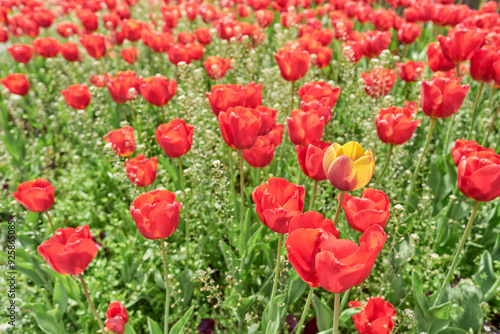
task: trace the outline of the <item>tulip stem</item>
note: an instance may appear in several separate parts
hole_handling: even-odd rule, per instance
[[[183,172],[182,161],[180,157],[178,159],[177,157],[179,170],[180,182],[181,190],[184,191],[184,179]]]
[[[281,252],[283,244],[283,234],[279,234],[278,241],[277,260],[275,268],[275,277],[272,292],[270,301],[269,314],[269,318],[271,318],[273,314],[274,308],[274,303],[273,301],[276,294],[279,279],[281,267]]]
[[[102,320],[99,315],[92,302],[90,297],[86,286],[83,277],[83,275],[81,273],[77,276],[79,276],[82,287],[88,303],[97,321],[102,332],[102,333],[106,333],[104,324],[103,324]]]
[[[424,157],[427,151],[430,141],[431,140],[433,131],[437,118],[432,118],[431,121],[428,132],[425,144],[422,152],[417,163],[414,173],[412,177],[410,187],[404,207],[406,211],[408,209],[411,199],[411,195],[414,189],[417,177]]]
[[[168,269],[167,258],[166,254],[165,245],[165,240],[163,237],[160,241],[163,261],[164,276],[165,282],[166,295],[165,308],[164,329],[164,333],[167,334],[169,333],[169,317],[170,301],[169,290]]]
[[[122,105],[124,104],[120,104],[120,108],[122,112],[123,118],[123,120],[128,122],[127,117],[124,106]]]
[[[166,119],[164,111],[164,107],[162,106],[160,106],[160,109],[162,117],[163,123],[166,123]]]
[[[308,295],[306,301],[301,317],[298,324],[296,325],[295,330],[296,328],[295,332],[296,334],[300,334],[302,332],[302,328],[308,313],[314,290],[314,287],[310,287]]]
[[[456,76],[461,79],[461,76],[459,63],[456,63]]]
[[[46,213],[46,214],[52,230],[52,233],[55,234],[55,230],[50,216],[47,210]]]
[[[244,195],[245,197],[244,188],[244,165],[243,150],[241,150],[240,153],[240,187],[241,205],[240,209],[241,213],[240,218],[241,225],[240,227],[240,231],[243,231],[244,227],[245,214]]]
[[[314,187],[313,190],[312,199],[311,197],[310,211],[312,211],[314,207],[315,200],[317,192],[318,185],[318,181],[315,181]]]
[[[338,334],[339,319],[340,309],[340,293],[335,293],[334,308],[333,332],[333,334]]]
[[[333,224],[336,228],[337,224],[341,210],[343,201],[345,195],[345,191],[341,191],[340,193],[339,202],[336,210],[335,217],[333,223]]]
[[[454,114],[451,118],[451,120],[447,133],[445,141],[445,144],[443,148],[443,156],[446,156],[448,153],[448,147],[450,142],[451,136],[451,134],[454,128],[454,124],[456,116],[456,114]]]
[[[474,126],[477,115],[479,100],[481,96],[483,90],[484,84],[484,82],[482,82],[478,90],[474,104],[473,110],[472,119],[469,131],[467,137],[468,138],[470,139]]]
[[[469,220],[461,240],[459,245],[454,256],[452,263],[444,280],[441,287],[438,292],[435,300],[434,301],[433,306],[437,306],[441,299],[444,293],[446,287],[455,269],[459,262],[461,254],[470,233],[472,228],[473,223],[477,214],[479,206],[481,202],[477,201],[474,204]]]
[[[481,145],[482,146],[484,147],[486,144],[488,140],[488,138],[490,134],[494,127],[494,125],[498,117],[500,110],[500,105],[499,105],[493,117],[492,121],[486,134]]]
[[[394,146],[395,145],[391,144],[390,145],[389,151],[387,155],[385,164],[382,170],[376,180],[375,184],[379,184],[379,183],[382,179],[382,178],[386,171],[390,163],[390,161],[393,151]]]
[[[291,96],[290,111],[293,110],[294,102],[295,85],[295,81],[292,81],[291,92]]]
[[[437,230],[440,231],[442,226],[446,223],[445,221],[447,218],[450,211],[453,206],[453,202],[455,201],[450,198],[445,209],[442,210],[446,210],[445,211],[438,224]],[[456,185],[451,197],[454,198],[457,196],[458,192],[458,185]],[[436,236],[435,244],[437,248],[439,245],[440,234],[439,232]]]

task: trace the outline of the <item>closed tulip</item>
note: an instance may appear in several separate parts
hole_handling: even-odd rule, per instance
[[[294,145],[306,145],[310,143],[319,141],[323,133],[325,122],[324,116],[323,118],[314,113],[306,112],[299,109],[292,110],[291,117],[287,117],[287,123],[289,132],[289,136],[291,141]]]
[[[175,231],[178,226],[179,218],[182,204],[175,199],[175,194],[166,190],[154,190],[156,191],[147,192],[138,196],[130,207],[130,211],[136,225],[143,237],[152,240],[167,238]]]
[[[302,100],[300,104],[300,110],[301,110],[307,113],[311,113],[316,115],[321,118],[323,116],[326,125],[331,119],[333,114],[330,106],[329,105],[329,98],[325,97],[320,100],[313,99],[312,95],[306,95]]]
[[[134,134],[134,129],[129,126],[122,128],[112,131],[108,132],[103,138],[106,142],[110,143],[114,151],[119,155],[123,157],[127,157],[134,153],[136,145]]]
[[[275,150],[275,146],[272,142],[272,138],[269,136],[259,136],[252,147],[243,151],[243,157],[247,163],[251,166],[255,168],[263,168],[267,166],[272,162],[274,155]]]
[[[360,144],[356,142],[350,142],[341,146],[336,142],[326,149],[323,161],[323,168],[326,176],[334,187],[341,191],[351,191],[359,189],[367,185],[373,175],[375,166],[375,159],[372,150],[364,151]]]
[[[313,211],[309,211],[302,214],[300,213],[291,219],[289,226],[289,235],[286,241],[286,248],[288,252],[287,257],[290,262],[302,280],[312,287],[319,287],[320,285],[317,275],[316,266],[316,255],[321,251],[321,243],[331,238],[338,238],[339,234],[333,223],[330,219],[325,219],[320,213]]]
[[[365,188],[362,193],[362,197],[350,196],[349,194],[345,194],[341,204],[346,216],[347,221],[352,228],[360,232],[364,232],[369,227],[373,225],[378,225],[384,228],[389,217],[389,211],[390,203],[386,194],[382,191],[370,188]]]
[[[194,131],[194,127],[186,124],[184,120],[175,118],[168,123],[159,125],[156,131],[156,139],[158,143],[162,148],[167,156],[174,158],[178,158],[186,154],[190,149],[192,145],[192,140]]]
[[[412,120],[413,114],[412,109],[406,108],[388,107],[390,108],[381,109],[375,119],[377,134],[380,140],[386,144],[400,145],[408,141],[413,135],[421,120]]]
[[[141,94],[147,101],[153,105],[160,107],[166,105],[172,98],[176,93],[177,87],[177,83],[174,79],[170,80],[166,77],[160,77],[155,76],[143,80],[140,89]]]
[[[77,44],[72,42],[69,42],[62,44],[59,50],[59,53],[69,62],[81,61],[80,56],[80,55]]]
[[[309,82],[304,84],[297,92],[302,100],[310,101],[314,100],[323,101],[327,101],[326,105],[333,109],[339,97],[341,92],[339,87],[333,87],[327,83],[323,81],[319,81],[317,82]],[[322,100],[326,98],[328,100]]]
[[[495,155],[495,151],[490,148],[484,148],[475,141],[473,140],[469,140],[457,139],[453,148],[452,149],[451,154],[455,165],[457,166],[462,158],[466,158],[474,156],[481,158],[487,158]]]
[[[398,39],[404,44],[410,44],[414,43],[417,38],[420,34],[422,30],[422,27],[418,24],[410,22],[404,22],[401,26],[398,31]]]
[[[59,52],[60,44],[58,40],[52,37],[41,38],[41,37],[33,41],[32,43],[35,50],[38,54],[45,58],[51,58],[56,57]]]
[[[461,159],[458,165],[457,177],[458,181],[458,186],[461,192],[467,197],[480,202],[488,202],[493,200],[500,196],[500,158],[498,155],[494,155],[487,158],[481,158],[474,156]]]
[[[224,140],[227,145],[234,149],[243,150],[251,148],[254,144],[260,130],[262,121],[255,113],[252,109],[241,107],[231,107],[226,111],[220,112],[218,117],[221,133]]]
[[[309,53],[305,51],[293,50],[280,49],[277,54],[274,54],[275,59],[278,64],[282,76],[285,80],[290,81],[296,81],[304,77],[308,70],[310,62],[310,57]]]
[[[259,132],[259,136],[263,136],[269,133],[274,127],[276,123],[277,115],[277,111],[276,109],[272,109],[265,106],[258,106],[258,107],[254,109],[254,113],[261,119],[261,126]]]
[[[255,188],[252,194],[253,201],[256,205],[256,211],[261,222],[273,231],[280,234],[284,234],[288,233],[289,225],[291,219],[303,210],[304,204],[305,192],[303,186],[298,186],[282,178],[271,177],[266,183]]]
[[[15,73],[13,74],[9,74],[4,78],[0,79],[0,81],[3,85],[5,87],[13,94],[24,96],[28,94],[30,86],[29,81],[23,73]]]
[[[157,169],[158,161],[156,157],[148,159],[143,155],[139,155],[127,160],[124,164],[125,170],[130,182],[134,184],[138,187],[147,187],[155,181],[157,173]]]
[[[325,290],[335,293],[342,293],[366,280],[370,274],[376,260],[378,254],[385,244],[386,239],[386,235],[381,227],[377,225],[372,225],[363,233],[359,240],[359,246],[350,240],[331,238],[321,243],[321,251],[315,256],[315,266],[319,283]]]
[[[402,81],[409,82],[414,82],[418,81],[421,77],[425,69],[423,61],[408,61],[405,63],[397,63],[396,66],[398,74]]]
[[[34,180],[26,181],[17,186],[17,191],[13,191],[13,196],[26,210],[33,212],[44,212],[50,209],[54,203],[54,187],[45,179],[39,178]]]
[[[375,99],[383,97],[389,93],[393,86],[396,79],[396,74],[394,70],[390,69],[379,68],[375,68],[369,73],[362,72],[361,76],[364,82],[365,91],[367,95]]]
[[[107,84],[108,90],[112,98],[116,103],[123,104],[127,102],[136,98],[139,94],[140,86],[142,85],[143,81],[142,77],[138,77],[134,71],[121,71],[116,74],[116,77],[109,76],[107,80]]]
[[[123,334],[125,330],[125,326],[128,321],[128,314],[126,308],[120,302],[117,301],[109,303],[108,308],[106,312],[106,319],[105,324],[106,328],[114,333]]]
[[[90,32],[94,31],[98,29],[98,17],[96,13],[95,13],[89,9],[83,9],[78,11],[77,10],[77,15],[82,25],[85,29],[86,31]]]
[[[451,116],[456,113],[461,106],[469,89],[469,85],[460,86],[460,79],[456,77],[448,78],[440,76],[434,75],[430,82],[423,81],[421,91],[421,106],[423,111],[427,116],[435,118],[446,118]]]
[[[88,266],[97,253],[97,246],[93,240],[88,226],[84,225],[76,228],[68,227],[64,229],[59,228],[54,236],[37,247],[38,252],[52,269],[61,274],[66,275],[78,275],[84,271]]]
[[[132,46],[132,47],[122,49],[122,50],[120,53],[121,57],[128,63],[130,64],[134,64],[137,61],[138,55],[139,54],[137,49],[136,48]]]
[[[7,50],[12,57],[13,57],[16,62],[21,63],[27,63],[31,59],[33,51],[33,49],[30,45],[24,44],[14,44],[7,48]]]
[[[302,170],[306,176],[316,181],[322,181],[327,179],[323,167],[323,160],[326,149],[332,144],[322,141],[316,141],[308,144],[304,146],[296,145],[295,147],[299,164]]]
[[[231,58],[223,58],[215,56],[209,56],[204,62],[203,60],[203,65],[209,77],[214,80],[219,80],[223,78],[228,70],[231,68]]]
[[[500,60],[500,55],[492,49],[481,48],[474,52],[470,62],[470,73],[474,80],[486,83],[490,83],[493,79],[493,65],[496,61]]]
[[[261,105],[262,97],[262,84],[256,84],[252,82],[248,85],[234,84],[216,85],[212,86],[210,93],[206,93],[206,95],[209,100],[210,106],[212,111],[217,118],[221,111],[225,111],[232,107],[239,106],[249,108],[256,108]]]
[[[382,52],[388,48],[391,41],[392,35],[389,31],[368,31],[363,34],[363,54],[368,58],[373,58],[379,56]]]
[[[210,28],[200,27],[199,27],[195,30],[195,34],[197,39],[200,44],[204,45],[208,45],[211,43],[212,39]]]
[[[365,305],[358,301],[353,301],[349,302],[349,307],[353,308],[357,307],[361,307],[362,311],[352,317],[355,326],[359,334],[388,334],[392,332],[395,323],[392,319],[396,316],[396,312],[392,304],[379,297],[374,298],[370,298]]]
[[[78,110],[87,108],[91,100],[91,95],[87,85],[78,84],[68,86],[65,90],[60,91],[64,97],[67,104],[73,108]]]
[[[107,51],[106,46],[106,41],[104,36],[100,34],[94,34],[85,34],[80,38],[80,42],[84,47],[89,55],[95,59],[99,59],[105,56]]]

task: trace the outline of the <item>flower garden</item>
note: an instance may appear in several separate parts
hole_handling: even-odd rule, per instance
[[[447,0],[220,0],[216,2],[199,0],[1,0],[0,5],[0,36],[2,59],[0,66],[0,218],[2,304],[0,333],[89,333],[148,334],[275,333],[446,334],[500,333],[500,97],[500,9],[496,1],[481,1],[474,6]]]

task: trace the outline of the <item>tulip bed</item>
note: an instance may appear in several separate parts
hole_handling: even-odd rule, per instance
[[[500,20],[496,1],[480,1],[479,10],[451,1],[248,0],[218,1],[55,0],[50,2],[17,0],[0,2],[0,39],[2,46],[0,106],[0,205],[2,253],[0,332],[25,333],[268,333],[352,333],[371,334],[420,333],[435,334],[500,333],[500,135],[498,86],[500,82]]]

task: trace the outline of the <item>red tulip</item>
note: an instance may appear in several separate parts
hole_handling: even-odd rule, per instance
[[[69,42],[63,44],[62,44],[59,50],[59,52],[65,59],[66,60],[70,62],[81,61],[77,43]]]
[[[329,102],[329,98],[323,98],[319,101],[314,99],[311,95],[306,95],[302,100],[300,104],[300,110],[301,110],[307,113],[311,113],[316,115],[321,118],[322,116],[325,121],[325,126],[331,120],[332,116],[332,109],[328,106]]]
[[[127,48],[123,49],[122,50],[120,53],[121,57],[128,63],[130,64],[134,64],[137,60],[138,56],[138,52],[137,49],[132,46],[132,47]]]
[[[427,64],[433,72],[450,70],[455,68],[455,64],[444,57],[443,52],[442,54],[441,48],[438,42],[432,42],[428,45],[427,54],[428,59]]]
[[[350,240],[331,238],[321,243],[321,251],[315,256],[315,266],[319,283],[326,290],[335,293],[342,293],[346,291],[351,287],[358,285],[364,281],[370,274],[378,254],[383,247],[386,240],[386,235],[383,230],[379,225],[372,225],[362,235],[359,240],[359,246]]]
[[[33,41],[32,43],[35,50],[38,54],[45,58],[51,58],[56,57],[59,52],[60,44],[58,40],[54,38],[50,37],[42,38],[40,37]]]
[[[195,34],[197,39],[199,43],[203,45],[207,45],[211,43],[212,39],[210,28],[200,27],[199,27],[195,30]]]
[[[265,9],[261,9],[263,10],[256,10],[254,13],[256,19],[258,23],[261,28],[267,28],[272,22],[274,18],[274,14],[273,11]]]
[[[124,20],[121,26],[125,39],[126,39],[132,42],[135,42],[139,40],[141,36],[141,34],[143,27],[143,23],[139,21],[131,19],[126,19],[128,20]]]
[[[29,92],[30,84],[26,77],[23,73],[15,73],[13,74],[9,74],[4,78],[0,79],[0,82],[13,94],[24,96]]]
[[[70,106],[75,109],[85,109],[89,104],[91,100],[91,95],[88,89],[87,85],[77,84],[69,86],[65,89],[61,91],[61,92],[65,99],[66,103]]]
[[[178,225],[182,204],[175,200],[175,195],[169,191],[165,190],[154,190],[156,191],[147,192],[138,196],[130,207],[130,212],[139,231],[145,238],[152,240],[167,238],[175,231]]]
[[[255,109],[254,110],[254,114],[258,116],[261,120],[261,126],[258,135],[261,136],[268,134],[273,128],[275,126],[277,117],[277,111],[276,109],[272,109],[265,106],[259,106]]]
[[[322,99],[328,98],[327,104],[330,108],[334,107],[339,97],[341,92],[339,87],[333,87],[327,83],[323,81],[319,81],[317,82],[309,82],[304,84],[297,92],[302,100],[313,101],[311,100],[326,101]]]
[[[109,303],[108,308],[106,312],[106,319],[105,324],[106,328],[114,333],[123,334],[125,330],[125,326],[128,321],[128,314],[126,309],[119,301]]]
[[[17,191],[13,191],[13,196],[23,207],[29,211],[34,212],[43,212],[49,210],[53,206],[54,202],[54,187],[46,180],[42,178],[37,179],[23,182],[23,183],[17,186]]]
[[[92,85],[97,87],[102,88],[106,87],[108,74],[100,74],[98,75],[94,75],[90,76],[89,81]]]
[[[121,71],[116,74],[116,78],[109,76],[107,82],[107,86],[111,96],[116,103],[122,104],[127,102],[127,101],[135,99],[138,95],[140,87],[143,81],[141,77],[138,77],[134,71]]]
[[[168,123],[159,125],[156,131],[156,139],[158,143],[162,148],[167,156],[174,158],[178,158],[186,154],[190,149],[192,145],[192,139],[194,131],[194,127],[186,124],[187,123],[183,120],[175,118]]]
[[[500,55],[492,49],[483,48],[477,50],[474,52],[470,62],[470,73],[474,80],[486,83],[490,83],[493,79],[493,65],[496,61],[500,60]]]
[[[383,50],[385,50],[388,48],[391,41],[392,35],[389,31],[381,32],[383,31],[368,31],[363,34],[363,51],[364,55],[368,58],[373,58],[379,56]]]
[[[182,31],[178,33],[177,38],[178,42],[185,45],[192,43],[194,43],[196,40],[196,36],[190,32]]]
[[[140,87],[140,91],[143,97],[150,103],[156,106],[160,107],[166,105],[172,98],[176,93],[177,83],[174,79],[170,80],[166,77],[159,77],[155,76],[147,79],[144,79]]]
[[[418,24],[410,22],[404,22],[398,31],[398,39],[404,44],[413,44],[420,34],[422,30],[422,27]]]
[[[423,111],[427,116],[435,118],[446,118],[451,116],[458,111],[462,104],[469,89],[469,85],[460,86],[460,79],[456,77],[450,78],[446,78],[434,75],[430,82],[423,81],[421,91],[421,106]]]
[[[269,136],[258,136],[253,146],[249,149],[243,150],[243,157],[247,162],[251,166],[255,168],[263,168],[269,165],[272,161],[274,156],[275,146],[272,142],[272,138]]]
[[[303,187],[293,184],[282,178],[277,178],[271,177],[266,183],[255,188],[252,194],[253,201],[256,205],[256,211],[262,223],[268,227],[273,231],[280,234],[284,234],[288,233],[289,225],[291,219],[303,211],[305,192]]]
[[[303,111],[299,109],[296,109],[291,112],[291,117],[287,117],[287,123],[289,132],[289,136],[291,141],[294,145],[306,145],[313,142],[319,141],[322,135],[325,124],[325,119],[321,115],[321,117],[314,113],[308,112]]]
[[[82,9],[84,10],[80,10],[76,13],[81,23],[86,30],[86,31],[90,32],[94,31],[98,29],[98,18],[97,14],[88,9]]]
[[[386,194],[382,191],[370,188],[364,188],[361,197],[351,196],[346,193],[341,204],[346,216],[347,221],[352,228],[360,232],[363,232],[373,225],[378,225],[384,229],[389,216],[389,211],[390,203]]]
[[[394,329],[394,324],[393,317],[396,317],[396,312],[394,308],[391,304],[380,297],[376,297],[374,298],[370,298],[365,305],[358,301],[353,301],[349,302],[349,307],[353,308],[356,307],[360,307],[364,309],[360,312],[352,317],[354,323],[357,330],[360,334],[389,334]]]
[[[139,155],[134,158],[128,159],[124,165],[127,176],[132,183],[139,187],[147,187],[155,181],[157,172],[157,167],[158,161],[156,157],[148,159],[143,155]]]
[[[407,108],[389,107],[390,108],[381,109],[375,119],[377,134],[381,141],[387,144],[400,145],[408,141],[412,136],[421,121],[419,120],[412,120],[413,113],[411,109]]]
[[[438,40],[444,57],[448,60],[457,63],[462,62],[471,58],[474,51],[480,49],[484,43],[485,39],[484,33],[472,30],[459,29],[448,32],[448,36],[438,36]]]
[[[234,149],[243,150],[251,148],[254,144],[259,133],[262,122],[259,116],[257,116],[253,110],[248,108],[237,106],[239,107],[230,108],[225,111],[221,111],[218,116],[221,133],[224,140],[227,145]]]
[[[304,77],[308,70],[310,62],[310,57],[309,53],[305,51],[279,49],[278,54],[274,54],[275,59],[277,62],[280,69],[281,74],[284,79],[288,81],[296,81]]]
[[[105,56],[107,51],[106,46],[105,37],[100,34],[85,34],[80,38],[80,42],[84,47],[89,55],[95,59],[99,59]]]
[[[88,266],[97,253],[97,246],[93,240],[88,226],[84,225],[76,228],[68,227],[64,229],[60,228],[56,231],[55,235],[37,247],[38,252],[52,269],[61,274],[66,275],[78,275],[84,271]]]
[[[47,9],[43,8],[38,8],[37,10],[32,12],[31,17],[36,23],[39,27],[48,28],[51,26],[54,20],[55,16],[55,14],[51,11]]]
[[[30,60],[32,56],[33,50],[31,46],[26,44],[14,44],[8,48],[7,49],[7,50],[17,63],[26,63]]]
[[[386,31],[393,27],[394,17],[395,14],[390,9],[386,10],[382,8],[379,9],[374,11],[373,10],[373,14],[371,18],[371,22],[377,30],[384,31]]]
[[[309,211],[302,214],[300,213],[291,219],[289,226],[289,235],[285,243],[288,253],[288,259],[300,277],[311,287],[319,287],[320,285],[317,275],[316,266],[316,255],[321,251],[321,243],[331,238],[338,238],[339,234],[333,223],[330,219],[325,219],[320,213],[313,211]]]
[[[326,175],[323,168],[323,160],[326,149],[332,144],[321,141],[317,141],[308,144],[304,146],[296,145],[295,147],[299,164],[302,170],[306,175],[308,177],[316,181],[322,181],[327,179]]]
[[[390,69],[379,68],[375,68],[369,73],[362,72],[361,76],[364,81],[365,89],[366,94],[371,97],[375,99],[383,97],[389,93],[393,86],[396,79],[396,74],[394,70]]]
[[[500,196],[500,156],[496,155],[492,155],[488,157],[481,158],[474,156],[461,159],[458,165],[457,177],[458,181],[458,186],[461,192],[466,196],[474,200],[482,202],[488,202],[493,200]]]
[[[273,128],[267,135],[271,140],[271,141],[275,147],[279,146],[281,144],[284,130],[284,125],[282,124],[276,124]]]
[[[134,129],[129,126],[122,128],[112,131],[108,132],[103,138],[106,142],[110,143],[114,151],[119,155],[123,157],[127,157],[134,153],[136,145],[134,134]]]
[[[215,56],[209,56],[204,62],[203,60],[203,65],[209,77],[214,80],[219,80],[223,78],[228,70],[231,68],[231,58],[223,58]]]
[[[490,148],[484,148],[477,143],[476,141],[470,140],[457,139],[453,148],[452,149],[451,154],[455,165],[457,166],[462,158],[468,158],[472,156],[475,156],[479,158],[488,158],[495,155],[495,151]]]
[[[210,93],[206,93],[206,95],[209,100],[210,106],[212,111],[217,117],[221,111],[225,111],[232,107],[240,106],[250,108],[256,108],[261,104],[262,98],[262,84],[255,84],[253,82],[245,86],[241,85],[242,84],[216,85],[212,86]]]
[[[405,82],[414,82],[419,81],[424,71],[424,63],[421,61],[418,62],[409,60],[405,63],[397,63],[396,66],[398,72],[398,76]]]
[[[171,46],[168,50],[168,55],[170,60],[173,64],[177,66],[180,62],[184,62],[189,65],[193,60],[199,60],[202,58],[204,50],[203,45],[194,43],[186,45],[180,43],[176,43]]]
[[[170,47],[175,43],[175,39],[170,32],[164,32],[148,31],[143,33],[143,42],[155,52],[158,53],[162,53],[167,52]]]
[[[78,35],[79,31],[79,27],[76,23],[72,22],[61,22],[56,25],[56,29],[59,35],[65,38],[67,38],[72,35]]]

